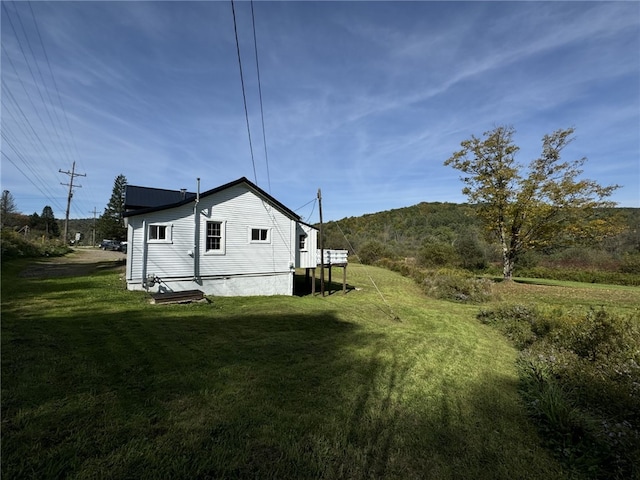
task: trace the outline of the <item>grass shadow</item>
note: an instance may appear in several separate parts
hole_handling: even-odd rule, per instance
[[[116,274],[51,281],[51,291],[38,301],[52,298],[50,309],[37,313],[3,296],[2,347],[2,474],[8,478],[311,478],[315,479],[426,478],[559,478],[552,464],[532,443],[514,395],[512,380],[491,373],[481,377],[452,374],[452,365],[462,360],[455,346],[404,324],[378,324],[353,319],[310,298],[256,298],[216,299],[212,304],[174,305],[159,309],[124,291],[108,291],[109,282],[117,284]],[[41,281],[30,280],[20,294],[38,295]]]

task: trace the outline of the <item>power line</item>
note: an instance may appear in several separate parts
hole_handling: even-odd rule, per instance
[[[248,134],[251,157],[253,168],[255,184],[258,185],[256,169],[253,149],[250,130],[249,120],[246,97],[243,73],[241,59],[240,49],[237,29],[235,9],[234,4],[234,0],[231,0],[232,13],[233,17],[234,28],[236,45],[237,49],[237,54],[239,65],[242,91],[247,130]]]
[[[46,84],[38,61],[32,47],[31,42],[25,28],[19,13],[19,9],[14,7],[14,11],[17,17],[25,39],[29,50],[32,56],[44,90],[49,101],[48,105],[45,101],[40,88],[30,67],[29,68],[30,71],[34,80],[34,83],[37,89],[50,121],[54,128],[55,133],[63,148],[66,154],[70,157],[66,144],[62,140],[58,131],[58,128],[51,115],[49,106],[53,107],[52,99]],[[54,108],[54,114],[58,123],[61,126],[56,110]],[[30,3],[27,4],[31,7]]]
[[[395,313],[391,306],[387,301],[383,294],[377,285],[359,256],[340,227],[339,223],[336,220],[334,223],[346,241],[348,246],[357,258],[369,279],[372,284],[380,297],[382,301],[388,309],[388,313],[381,308],[382,311],[396,321],[401,321],[400,317]]]
[[[17,42],[18,46],[26,64],[34,84],[37,90],[45,110],[53,125],[53,121],[49,111],[30,63],[28,59],[17,31],[6,7],[4,2],[2,2],[2,7],[8,20]],[[56,149],[59,156],[63,156],[58,147],[59,142],[55,142],[50,131],[47,127],[40,113],[40,109],[36,107],[34,102],[8,51],[3,46],[3,50],[16,75],[40,122],[47,133],[51,142]],[[60,141],[59,135],[56,129],[56,135]],[[20,23],[26,36],[21,20]],[[27,38],[27,43],[30,45]]]
[[[4,131],[0,134],[5,143],[13,150],[16,155],[28,169],[31,173],[33,177],[38,180],[43,188],[36,186],[41,193],[54,202],[55,195],[48,189],[47,184],[39,174],[37,170],[32,167],[29,162],[15,145],[13,141],[8,137],[8,131]],[[25,175],[23,171],[12,161],[11,162],[12,164],[35,185],[29,176]],[[44,192],[45,189],[47,193]],[[57,206],[59,207],[59,203]]]
[[[40,31],[32,6],[31,2],[28,3],[33,21],[48,68],[57,96],[61,108],[65,119],[67,129],[78,161],[79,161],[80,157],[75,137],[71,128],[66,109],[62,101],[59,89],[52,69],[47,51],[43,40]]]
[[[253,0],[251,0],[251,11],[253,31],[254,46],[256,63],[257,76],[260,108],[263,138],[263,143],[265,156],[266,168],[268,184],[269,193],[271,193],[270,175],[267,148],[265,128],[261,85],[259,64],[258,59],[258,55],[256,33],[254,11],[254,4]]]
[[[69,214],[72,196],[73,196],[74,180],[75,177],[80,176],[86,177],[86,174],[75,173],[76,162],[74,161],[72,165],[72,169],[70,172],[59,169],[59,172],[66,174],[70,176],[70,183],[61,185],[68,185],[69,187],[65,220],[64,235],[64,239],[65,245],[67,242],[68,226]],[[74,185],[77,187],[81,187],[81,185]]]
[[[6,154],[5,151],[1,151],[0,153],[29,181],[40,193],[51,201],[58,209],[62,209],[61,205],[54,199],[50,197],[33,181],[31,177],[24,172],[13,159]]]

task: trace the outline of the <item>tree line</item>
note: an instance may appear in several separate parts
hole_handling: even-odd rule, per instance
[[[122,241],[126,240],[127,234],[123,216],[124,210],[125,191],[127,183],[126,177],[121,174],[115,178],[111,196],[102,214],[96,219],[69,219],[69,239],[63,239],[61,224],[64,220],[56,219],[53,210],[49,204],[44,206],[40,215],[36,212],[29,215],[24,214],[19,211],[17,202],[9,190],[4,190],[0,199],[0,216],[3,232],[17,234],[28,240],[44,242],[44,241],[86,245],[98,244],[103,239]]]
[[[593,180],[580,178],[586,158],[563,160],[562,151],[573,141],[574,128],[560,129],[543,137],[540,156],[525,166],[517,162],[516,157],[519,148],[514,141],[515,128],[508,126],[499,126],[479,137],[474,136],[461,142],[461,148],[443,163],[461,172],[462,190],[469,200],[469,204],[423,203],[409,207],[330,222],[324,227],[325,247],[356,251],[363,261],[372,263],[381,258],[406,257],[426,266],[454,265],[469,269],[481,269],[492,263],[501,263],[503,277],[510,280],[517,267],[525,267],[541,258],[573,252],[574,257],[599,256],[592,252],[603,252],[615,259],[625,255],[638,255],[640,250],[638,209],[617,209],[609,198],[619,185],[604,186]],[[101,216],[94,222],[87,218],[71,224],[71,232],[81,232],[82,243],[88,244],[105,239],[126,241],[126,229],[123,222],[126,177],[121,174],[115,178],[112,194]],[[60,228],[50,206],[45,206],[41,214],[19,215],[12,195],[5,190],[2,196],[1,210],[3,231],[7,228],[37,237],[59,239]]]
[[[515,129],[508,126],[499,126],[479,138],[475,136],[461,142],[461,148],[444,163],[460,171],[469,204],[423,203],[410,207],[332,222],[324,226],[326,248],[348,249],[357,254],[364,263],[373,263],[384,258],[390,259],[405,258],[425,267],[455,266],[473,270],[483,269],[492,264],[500,264],[503,277],[510,280],[517,268],[521,270],[539,263],[580,263],[597,268],[624,268],[640,274],[640,209],[618,209],[609,198],[619,185],[603,186],[593,180],[580,178],[586,158],[566,161],[562,157],[562,152],[573,140],[574,129],[561,129],[543,137],[540,156],[525,166],[515,161],[519,148],[514,142]]]

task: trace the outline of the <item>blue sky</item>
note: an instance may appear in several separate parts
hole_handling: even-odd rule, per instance
[[[464,140],[503,124],[515,126],[520,162],[526,164],[539,155],[542,136],[560,128],[575,127],[575,141],[564,151],[567,159],[588,157],[583,176],[603,183],[623,185],[611,198],[621,206],[640,207],[640,2],[254,2],[254,12],[268,164],[265,158],[250,2],[234,3],[255,163],[251,160],[230,2],[150,2],[2,2],[2,189],[10,190],[20,211],[30,214],[51,205],[57,218],[64,218],[69,177],[58,170],[69,171],[74,160],[79,174],[71,209],[71,218],[90,218],[95,207],[100,215],[109,200],[116,175],[124,174],[129,184],[194,191],[199,176],[203,192],[244,175],[311,222],[318,220],[314,197],[322,188],[324,219],[333,220],[412,205],[422,201],[465,202],[457,170],[442,165]]]

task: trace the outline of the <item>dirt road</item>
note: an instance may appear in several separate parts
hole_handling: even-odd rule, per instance
[[[55,277],[89,275],[94,272],[108,270],[119,270],[124,271],[126,260],[126,254],[121,252],[113,251],[106,251],[96,248],[87,247],[85,248],[77,248],[71,253],[62,257],[55,257],[38,260],[36,260],[20,273],[20,277],[37,278],[50,278]]]

